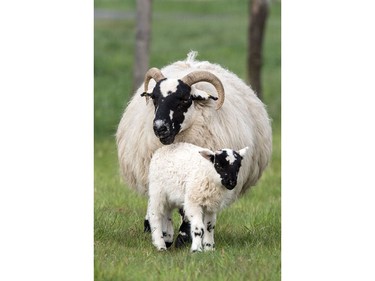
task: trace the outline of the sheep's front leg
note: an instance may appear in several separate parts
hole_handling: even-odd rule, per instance
[[[149,213],[148,215],[149,209],[149,204],[150,200],[149,198],[148,203],[147,210],[144,221],[144,232],[151,232],[151,229],[149,219]]]
[[[186,245],[192,241],[191,236],[191,232],[190,223],[183,209],[181,208],[180,207],[179,211],[182,221],[181,225],[179,229],[179,233],[176,239],[175,244],[176,248],[178,248],[182,247]]]
[[[144,221],[144,232],[151,232],[151,230],[149,220],[147,215],[146,214]]]
[[[211,251],[215,250],[214,234],[214,230],[216,222],[216,213],[206,213],[204,218],[205,232],[203,239],[203,243],[204,251]]]
[[[191,228],[192,244],[191,248],[191,252],[201,252],[203,249],[202,245],[202,241],[205,231],[204,232],[203,215],[203,211],[201,207],[186,202],[185,205],[185,213],[188,218],[190,222]]]

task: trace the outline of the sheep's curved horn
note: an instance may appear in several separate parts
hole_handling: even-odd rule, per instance
[[[218,94],[218,100],[217,104],[216,109],[217,110],[221,108],[224,102],[225,96],[224,88],[221,82],[217,76],[207,71],[195,71],[193,72],[188,74],[181,79],[184,83],[190,86],[191,86],[196,83],[201,82],[208,82],[212,84],[215,88]]]
[[[144,91],[145,92],[141,95],[146,96],[146,103],[148,102],[149,96],[145,94],[146,92],[147,94],[148,86],[150,79],[154,79],[157,82],[165,78],[164,76],[158,68],[152,67],[154,68],[151,68],[146,72],[144,82]]]

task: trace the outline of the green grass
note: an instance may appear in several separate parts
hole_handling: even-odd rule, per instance
[[[150,234],[143,233],[143,221],[146,209],[147,199],[126,188],[120,179],[114,135],[123,110],[132,92],[132,74],[134,47],[134,17],[128,17],[123,19],[95,21],[94,47],[95,103],[94,128],[95,132],[94,161],[95,174],[94,205],[94,260],[95,280],[281,280],[281,128],[280,121],[281,105],[280,3],[272,2],[265,40],[263,76],[264,100],[273,122],[273,154],[271,163],[256,186],[243,197],[219,214],[215,231],[216,252],[210,253],[189,254],[189,248],[177,250],[173,248],[164,253],[157,252],[152,245]],[[184,59],[189,50],[197,50],[199,54],[198,59],[212,61],[223,65],[245,80],[246,74],[246,49],[247,1],[204,1],[161,0],[153,2],[153,19],[151,53],[151,66],[161,67],[176,60]],[[96,8],[114,9],[128,13],[135,11],[135,1],[109,1],[101,0],[94,3]],[[173,218],[177,229],[179,219],[176,213]]]

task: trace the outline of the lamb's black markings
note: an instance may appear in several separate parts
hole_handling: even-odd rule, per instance
[[[209,221],[207,224],[207,231],[210,232],[216,227],[214,225],[213,227],[210,221]]]
[[[163,236],[162,238],[169,237],[167,236],[171,237],[171,235],[169,234],[166,233],[168,232],[162,232]],[[166,247],[169,248],[173,243],[174,242],[169,242],[165,241]],[[171,220],[170,218],[169,220]]]
[[[212,243],[205,243],[204,246],[206,247],[210,247],[215,248],[215,243],[211,244]]]
[[[196,227],[194,233],[194,235],[195,237],[199,236],[203,238],[204,234],[204,230],[202,227],[200,230]]]
[[[179,212],[183,220],[183,221],[179,229],[179,233],[177,237],[175,242],[175,246],[178,248],[182,247],[192,242],[190,230],[190,225],[189,221],[185,218],[183,209],[179,209]],[[151,228],[150,225],[149,220],[145,219],[144,222],[144,232],[151,232]],[[172,242],[165,242],[168,249],[173,243],[174,242]],[[173,219],[169,218],[167,219],[170,221]],[[164,236],[164,231],[163,234]]]

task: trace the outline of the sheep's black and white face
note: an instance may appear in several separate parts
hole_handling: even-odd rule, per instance
[[[207,71],[194,71],[186,75],[180,79],[174,79],[166,78],[158,68],[150,68],[145,75],[144,86],[145,91],[140,95],[147,98],[152,97],[155,108],[155,115],[153,123],[154,132],[161,142],[166,145],[173,143],[177,134],[190,126],[193,122],[193,114],[194,106],[191,106],[194,100],[207,100],[209,99],[218,100],[216,110],[220,109],[224,102],[224,98],[225,94],[223,85],[217,76]],[[218,93],[218,97],[214,97],[204,91],[190,87],[198,82],[207,82],[212,84]],[[150,79],[153,79],[157,82],[153,89],[152,93],[147,92]]]
[[[212,162],[216,171],[220,176],[222,185],[226,187],[227,189],[232,190],[237,185],[237,181],[238,175],[241,165],[242,160],[248,148],[245,148],[238,151],[238,152],[231,149],[224,149],[214,152],[208,150],[200,151],[201,155]]]
[[[155,134],[165,146],[174,142],[175,137],[180,131],[184,129],[184,123],[188,117],[190,108],[193,102],[193,98],[190,93],[192,88],[180,80],[174,79],[163,79],[156,84],[151,95],[155,109],[155,115],[153,123],[153,129]]]

